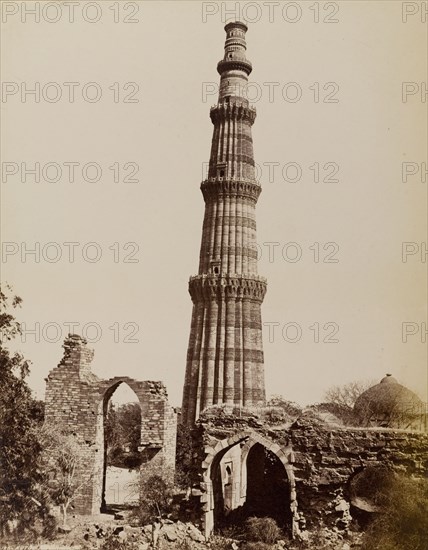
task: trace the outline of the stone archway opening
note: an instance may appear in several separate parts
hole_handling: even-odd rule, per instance
[[[239,530],[244,528],[245,521],[250,517],[272,517],[281,529],[289,532],[292,528],[292,495],[295,495],[294,482],[291,470],[291,465],[286,464],[285,454],[280,458],[275,449],[270,451],[271,442],[260,437],[253,439],[247,437],[228,446],[222,445],[221,449],[213,457],[207,475],[211,492],[205,516],[205,533],[208,537],[212,532],[233,529]]]
[[[102,426],[101,426],[103,458],[101,482],[101,512],[108,513],[138,505],[138,488],[141,459],[140,447],[141,443],[142,410],[140,400],[132,388],[125,381],[119,381],[105,392],[102,404]]]
[[[253,516],[260,517],[270,517],[274,519],[280,528],[285,529],[291,527],[290,494],[290,486],[285,468],[277,456],[262,445],[257,443],[249,450],[247,461],[247,496],[245,506],[247,517]]]

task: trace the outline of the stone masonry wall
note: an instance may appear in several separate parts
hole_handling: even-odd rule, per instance
[[[141,450],[148,459],[141,466],[142,471],[154,462],[170,476],[173,471],[175,460],[176,430],[176,414],[169,404],[165,387],[161,382],[145,381],[141,382],[127,377],[116,377],[109,380],[102,380],[91,372],[90,367],[94,352],[86,347],[86,341],[78,335],[69,335],[64,344],[64,356],[59,365],[50,372],[46,380],[45,413],[45,422],[69,434],[74,434],[80,444],[81,454],[76,477],[76,484],[79,488],[77,497],[73,503],[74,512],[81,514],[98,514],[102,505],[104,466],[104,420],[109,399],[119,385],[124,382],[134,391],[139,400],[141,408]]]
[[[257,441],[276,454],[284,464],[290,483],[290,505],[293,516],[293,527],[299,530],[299,525],[332,524],[339,518],[334,512],[335,504],[344,499],[348,503],[344,508],[348,511],[350,481],[355,474],[372,465],[385,465],[396,471],[400,471],[421,478],[428,474],[428,434],[401,430],[373,428],[356,428],[331,426],[312,413],[304,414],[291,423],[269,422],[252,413],[236,416],[216,411],[211,414],[206,411],[193,431],[194,482],[194,494],[200,495],[201,515],[207,536],[213,530],[213,505],[209,487],[210,467],[218,456],[233,444],[251,444],[251,440]]]

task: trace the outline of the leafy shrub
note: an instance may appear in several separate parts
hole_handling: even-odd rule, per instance
[[[134,509],[135,518],[142,526],[150,523],[154,520],[166,517],[171,513],[172,509],[174,492],[173,473],[170,469],[161,467],[155,464],[146,465],[146,469],[141,473],[139,483],[139,492],[140,496],[139,503],[139,507]]]
[[[246,537],[248,542],[260,542],[268,544],[274,544],[281,536],[281,531],[274,519],[267,517],[260,518],[252,517],[247,519],[245,526],[246,528]]]
[[[403,549],[420,550],[427,550],[428,518],[428,479],[417,480],[403,476],[395,476],[392,482],[388,484],[382,496],[378,495],[377,501],[381,506],[382,510],[371,524],[364,538],[363,546],[364,550],[399,550]]]
[[[0,355],[0,447],[1,451],[0,486],[0,537],[17,536],[22,540],[27,533],[30,540],[38,537],[40,524],[36,527],[37,522],[44,521],[49,513],[50,502],[49,497],[43,489],[44,472],[39,470],[38,463],[41,447],[37,435],[37,429],[43,421],[43,404],[34,399],[27,380],[30,371],[29,364],[22,355],[8,349],[8,343],[22,333],[21,324],[14,318],[12,309],[20,306],[22,299],[14,295],[9,285],[2,285],[0,289],[0,332],[1,336]]]

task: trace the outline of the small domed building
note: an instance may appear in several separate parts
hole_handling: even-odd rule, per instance
[[[398,382],[391,374],[387,374],[379,383],[371,387],[360,395],[356,401],[354,407],[354,411],[361,424],[365,426],[374,426],[407,429],[421,431],[427,431],[427,417],[424,404],[420,398],[413,392]]]

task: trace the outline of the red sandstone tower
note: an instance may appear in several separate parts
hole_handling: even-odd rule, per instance
[[[189,289],[193,304],[192,318],[183,395],[182,422],[191,426],[204,409],[214,404],[225,404],[231,407],[249,407],[262,406],[265,402],[265,394],[262,339],[261,306],[266,290],[266,280],[257,274],[256,224],[255,208],[261,189],[255,174],[251,128],[257,114],[245,97],[245,87],[253,67],[246,57],[246,25],[240,22],[232,22],[225,25],[226,37],[224,58],[217,65],[220,81],[218,102],[210,111],[210,117],[214,126],[208,176],[201,186],[205,207],[198,275],[190,278]]]

